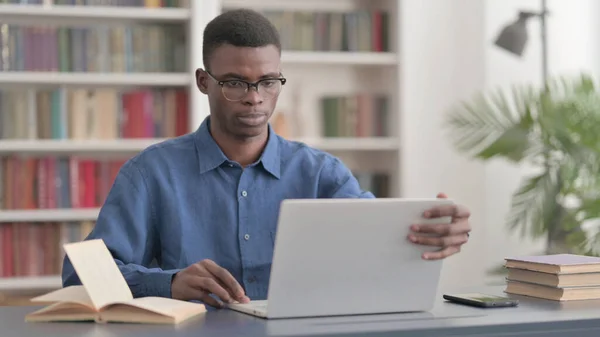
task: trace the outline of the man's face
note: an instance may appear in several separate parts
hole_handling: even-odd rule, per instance
[[[269,120],[277,103],[280,81],[262,81],[257,92],[255,87],[251,87],[244,93],[244,89],[249,88],[245,82],[255,83],[264,80],[280,78],[280,55],[278,49],[272,45],[254,48],[246,47],[237,47],[226,44],[216,49],[210,59],[209,72],[201,70],[196,70],[196,78],[199,89],[208,96],[211,112],[211,125],[217,128],[226,135],[243,140],[258,136],[267,132]],[[218,81],[224,81],[223,86],[219,85]],[[278,92],[273,95],[268,92]]]

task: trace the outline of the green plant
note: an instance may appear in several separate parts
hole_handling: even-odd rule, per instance
[[[446,124],[449,129],[449,135],[456,149],[474,158],[485,160],[500,158],[533,167],[537,173],[525,178],[512,196],[511,207],[506,221],[510,231],[519,231],[524,236],[535,238],[545,237],[547,244],[546,254],[566,252],[589,255],[600,255],[600,94],[589,76],[584,75],[574,78],[561,77],[550,81],[541,89],[530,86],[514,86],[508,91],[498,90],[488,93],[480,93],[472,101],[463,102],[450,111]]]

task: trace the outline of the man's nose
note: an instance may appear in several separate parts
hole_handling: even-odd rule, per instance
[[[257,89],[253,87],[250,87],[244,99],[244,102],[248,104],[254,105],[262,103],[263,99]]]

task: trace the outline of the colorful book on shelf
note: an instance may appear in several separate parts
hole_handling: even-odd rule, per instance
[[[64,245],[65,251],[83,285],[66,287],[32,299],[32,302],[53,303],[48,306],[29,314],[24,318],[28,322],[90,321],[101,322],[139,323],[160,324],[177,324],[207,312],[205,306],[201,304],[160,297],[150,297],[134,298],[125,280],[113,259],[110,252],[102,240],[89,240]]]
[[[322,128],[321,132],[324,137],[388,137],[390,134],[389,129],[389,98],[383,95],[378,95],[363,93],[345,96],[332,96],[330,95],[322,97],[320,101],[321,107],[321,116]]]
[[[367,52],[390,52],[389,31],[390,21],[388,12],[381,10],[358,9],[353,11],[343,12],[315,11],[266,10],[261,12],[274,24],[281,36],[283,50],[316,51]]]
[[[48,277],[60,275],[64,256],[63,248],[64,244],[82,241],[89,235],[95,225],[94,221],[87,221],[48,222],[0,222],[0,279]]]

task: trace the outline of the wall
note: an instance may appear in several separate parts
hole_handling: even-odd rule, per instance
[[[441,284],[443,288],[459,285],[478,284],[481,280],[476,277],[464,280],[464,273],[457,272],[466,265],[476,275],[483,275],[484,257],[481,253],[486,243],[486,227],[484,223],[484,168],[482,164],[472,162],[454,152],[441,129],[446,111],[459,100],[466,97],[483,86],[485,81],[483,34],[484,3],[480,0],[425,1],[421,0],[404,0],[401,19],[402,48],[401,52],[402,104],[403,118],[400,124],[412,126],[402,130],[401,141],[403,147],[402,170],[402,194],[409,197],[433,197],[442,190],[458,202],[468,205],[473,213],[472,221],[475,228],[470,241],[462,253],[445,261]]]
[[[592,73],[597,77],[600,73],[600,2],[596,0],[571,0],[567,1],[555,0],[547,0],[551,13],[548,26],[549,44],[549,62],[551,72],[555,74],[577,74],[582,71],[586,71]]]
[[[581,71],[589,71],[598,75],[600,64],[600,31],[597,20],[600,9],[600,2],[593,0],[549,0],[548,34],[549,66],[550,75],[575,74]],[[529,43],[522,58],[517,58],[492,45],[498,31],[508,22],[512,20],[520,9],[540,10],[540,0],[487,0],[485,12],[485,32],[486,40],[485,57],[485,69],[486,87],[505,87],[514,83],[541,83],[541,45],[539,20],[534,19],[529,22]],[[505,256],[543,252],[545,245],[543,241],[524,240],[515,235],[508,234],[504,223],[505,217],[509,209],[511,195],[530,168],[523,166],[517,166],[501,161],[494,161],[486,164],[485,175],[485,224],[487,228],[487,255],[486,267],[496,266]]]
[[[542,72],[540,54],[541,49],[539,21],[534,19],[529,21],[529,42],[522,57],[520,58],[494,46],[493,42],[502,28],[516,18],[517,13],[521,9],[539,11],[540,0],[486,0],[485,31],[486,41],[485,56],[486,88],[507,87],[516,83],[530,83],[537,84],[541,83]],[[543,251],[544,243],[540,241],[523,240],[517,235],[510,235],[506,229],[505,221],[510,205],[511,195],[528,169],[522,166],[518,166],[501,160],[495,160],[487,162],[485,172],[486,177],[485,190],[485,223],[487,227],[486,268],[492,268],[498,266],[507,255],[514,255],[538,253]]]
[[[403,48],[401,52],[403,87],[402,108],[406,113],[403,117],[403,124],[415,126],[402,133],[403,154],[403,195],[413,197],[429,197],[442,190],[471,209],[473,230],[470,242],[460,254],[445,261],[441,288],[477,285],[490,280],[485,271],[501,264],[506,256],[542,252],[544,247],[544,242],[524,240],[507,232],[505,222],[510,203],[511,195],[530,168],[513,165],[499,160],[485,163],[470,161],[450,148],[441,128],[444,115],[450,106],[480,90],[506,86],[516,83],[540,83],[541,74],[539,22],[534,19],[529,22],[530,40],[523,58],[517,58],[494,46],[493,42],[501,28],[516,17],[519,9],[540,10],[540,0],[468,0],[438,1],[407,0],[403,2],[402,27]],[[596,19],[600,9],[600,0],[548,0],[551,15],[548,20],[549,64],[551,74],[577,73],[582,70],[600,74],[600,29]],[[464,278],[463,266],[467,266],[474,277]]]

